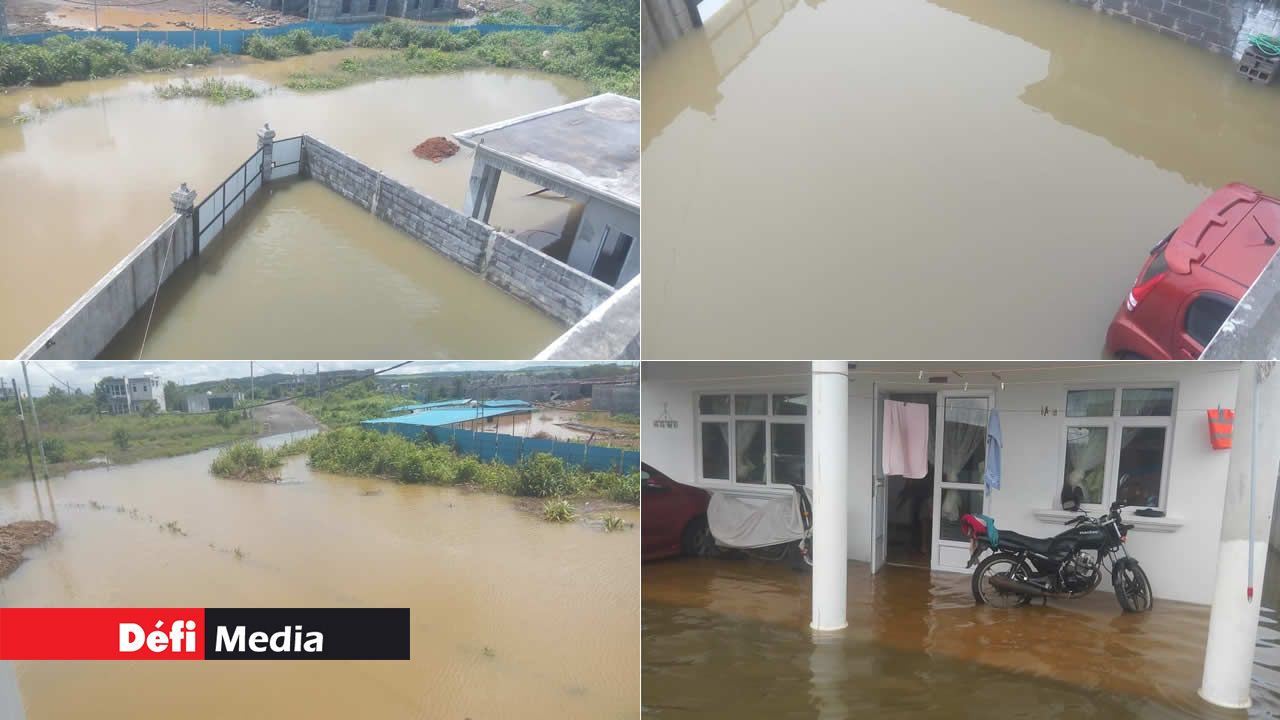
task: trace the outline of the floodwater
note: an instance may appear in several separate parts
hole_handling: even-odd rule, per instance
[[[286,464],[283,484],[267,485],[215,479],[206,472],[215,452],[76,473],[51,481],[59,532],[0,585],[0,606],[206,607],[411,607],[411,662],[17,662],[17,684],[28,720],[52,718],[247,717],[370,718],[633,718],[638,704],[638,530],[608,533],[587,524],[554,525],[517,510],[511,498],[311,472],[300,457]],[[0,522],[40,517],[30,481],[0,486]],[[181,535],[162,527],[175,521]]]
[[[169,194],[184,180],[199,193],[199,202],[257,149],[257,130],[268,121],[281,139],[307,132],[451,207],[462,208],[472,161],[468,150],[438,164],[416,158],[410,150],[423,140],[531,112],[587,96],[587,87],[577,81],[529,72],[489,70],[379,81],[323,93],[297,93],[278,87],[251,101],[215,106],[199,100],[156,100],[153,86],[180,78],[217,75],[265,86],[279,86],[291,72],[330,65],[378,51],[349,49],[272,62],[245,61],[237,65],[10,91],[0,95],[0,266],[25,270],[10,273],[0,287],[0,356],[14,356],[173,212]],[[557,226],[571,209],[562,201],[524,195],[535,188],[515,178],[502,179],[491,219],[494,225],[520,230]],[[364,320],[381,328],[388,343],[405,332],[400,319],[386,313]],[[331,264],[314,275],[312,291],[329,285],[348,268]],[[510,328],[478,325],[475,333],[505,334]],[[322,254],[331,261],[344,256],[336,251]],[[272,308],[263,306],[258,315],[269,319]],[[388,285],[404,281],[388,274]],[[368,258],[366,267],[386,261]],[[278,295],[275,306],[291,301]]]
[[[374,216],[317,182],[303,180],[267,185],[268,197],[254,201],[196,262],[188,263],[162,291],[149,331],[146,312],[141,312],[102,354],[106,358],[151,358],[314,358],[341,354],[345,357],[531,358],[565,330],[565,326]],[[286,332],[286,328],[309,329],[303,332]]]
[[[1150,250],[1216,187],[1237,180],[1280,194],[1279,89],[1242,82],[1227,59],[1061,0],[869,0],[861,3],[814,0],[706,0],[702,8],[720,8],[703,25],[645,63],[644,79],[645,247],[645,357],[1064,358],[1100,355],[1107,326]],[[829,325],[816,333],[811,317]]]
[[[655,718],[750,717],[827,718],[864,717],[1051,718],[1242,719],[1247,713],[1218,710],[1197,698],[1210,613],[1207,607],[1159,600],[1148,615],[1124,615],[1110,592],[1098,592],[1086,598],[1008,610],[974,606],[968,575],[889,566],[872,579],[865,565],[851,563],[848,601],[849,629],[838,635],[814,636],[808,627],[810,608],[809,576],[778,564],[727,560],[680,560],[644,565],[642,582],[643,714]],[[1273,717],[1280,711],[1275,650],[1278,623],[1274,610],[1264,611],[1250,716]],[[1267,607],[1276,607],[1275,591],[1262,595]],[[1278,568],[1273,556],[1267,574]]]

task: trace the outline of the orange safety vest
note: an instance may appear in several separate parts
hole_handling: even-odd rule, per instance
[[[1211,447],[1216,450],[1232,448],[1232,429],[1234,417],[1234,411],[1230,409],[1207,410]]]

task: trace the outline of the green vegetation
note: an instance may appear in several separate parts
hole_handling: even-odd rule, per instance
[[[277,36],[268,36],[261,34],[254,34],[246,38],[241,49],[242,54],[265,60],[274,60],[286,57],[311,54],[318,51],[331,50],[345,47],[346,43],[338,38],[330,36],[317,36],[308,31],[299,29]]]
[[[294,403],[301,409],[325,425],[332,428],[354,425],[366,419],[387,416],[391,408],[413,402],[405,397],[381,393],[372,379],[365,379],[325,393],[318,397],[301,397]]]
[[[602,522],[603,529],[607,532],[617,532],[625,529],[626,525],[625,521],[619,516],[610,514],[603,517]]]
[[[542,511],[543,517],[546,521],[563,523],[572,521],[577,518],[577,513],[573,505],[563,499],[558,499],[545,502]]]
[[[192,65],[207,65],[213,60],[213,53],[206,48],[181,48],[142,42],[130,53],[121,42],[97,38],[74,40],[66,36],[54,36],[37,45],[14,43],[0,43],[0,86],[29,85],[54,85],[68,81],[107,77],[126,73],[151,70],[169,70]]]
[[[485,463],[472,456],[455,453],[449,446],[425,441],[415,442],[398,435],[355,428],[344,428],[319,434],[306,441],[311,467],[328,472],[383,477],[405,483],[443,485],[464,485],[500,494],[547,499],[579,497],[603,497],[618,502],[639,504],[640,482],[639,473],[591,472],[568,466],[558,458],[542,453],[530,456],[514,467],[498,463]]]
[[[155,86],[154,91],[157,97],[164,99],[189,98],[202,98],[216,104],[253,99],[259,96],[258,91],[241,82],[219,78],[205,78],[197,82],[192,82],[185,79],[179,83],[172,83]]]
[[[169,457],[195,452],[253,436],[256,429],[253,423],[243,422],[237,413],[225,427],[215,422],[213,415],[187,415],[179,413],[110,416],[102,414],[93,395],[78,391],[70,393],[54,388],[47,395],[36,399],[47,460],[52,474],[106,462],[119,464],[154,458]],[[22,476],[28,473],[16,405],[11,401],[0,405],[0,477]],[[41,460],[32,437],[32,453],[36,464]]]
[[[482,36],[475,29],[456,33],[440,28],[406,21],[387,22],[357,33],[352,43],[359,47],[400,50],[397,54],[344,60],[327,71],[296,73],[285,84],[297,90],[332,89],[376,78],[448,72],[470,67],[495,67],[528,69],[569,76],[586,82],[593,92],[616,92],[638,98],[640,78],[639,0],[533,0],[524,11],[510,9],[481,19],[486,22],[557,25],[575,28],[576,32],[548,34],[536,31],[501,32]]]
[[[277,471],[283,464],[283,456],[277,451],[263,448],[253,441],[243,441],[223,449],[211,464],[210,471],[216,476],[235,479],[263,482],[276,482],[279,478]]]

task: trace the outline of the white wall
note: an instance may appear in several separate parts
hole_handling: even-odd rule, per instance
[[[1234,364],[1133,364],[1065,370],[1049,369],[1017,373],[1017,380],[1006,375],[1006,388],[996,392],[996,406],[1001,412],[1004,446],[1001,490],[992,493],[987,510],[1000,528],[1046,537],[1066,529],[1059,523],[1036,518],[1035,511],[1058,510],[1063,470],[1063,413],[1066,387],[1091,383],[1168,382],[1177,386],[1166,508],[1169,518],[1129,532],[1128,550],[1146,569],[1157,597],[1199,603],[1210,602],[1229,452],[1210,450],[1205,409],[1234,405],[1236,380]],[[642,371],[642,457],[647,463],[681,481],[697,484],[695,393],[722,390],[808,391],[809,363],[645,363]],[[870,364],[861,364],[851,377],[849,465],[849,558],[870,561],[873,418],[873,385],[908,391],[960,389],[961,385],[918,386],[916,377],[872,372]],[[997,382],[988,375],[983,378],[970,376],[970,389],[994,388]],[[654,428],[653,423],[664,412],[680,424],[676,429]],[[769,493],[770,489],[713,485],[749,494]],[[1038,410],[1045,405],[1059,414],[1042,417]],[[921,365],[928,372],[947,372],[935,366]]]

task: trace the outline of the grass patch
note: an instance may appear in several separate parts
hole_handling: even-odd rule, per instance
[[[69,393],[56,390],[36,399],[50,472],[58,473],[102,463],[123,464],[148,459],[170,457],[192,453],[255,436],[257,429],[256,423],[244,420],[239,413],[230,413],[226,427],[217,423],[214,415],[188,415],[181,413],[112,416],[100,414],[92,396],[81,392]],[[28,472],[21,437],[21,430],[14,403],[0,403],[0,477],[22,476]],[[32,450],[35,461],[39,464],[39,454],[32,440]]]
[[[577,513],[573,505],[566,500],[562,499],[548,501],[543,505],[542,514],[544,519],[551,522],[570,522],[577,518]]]
[[[306,30],[297,29],[281,35],[269,36],[260,33],[251,35],[243,43],[240,53],[264,60],[274,60],[286,57],[312,54],[319,51],[339,49],[346,46],[345,42],[337,37],[327,36],[317,36]]]
[[[0,43],[0,86],[35,85],[54,85],[68,81],[93,79],[149,70],[169,70],[189,66],[208,65],[215,56],[207,47],[185,48],[143,42],[129,52],[123,43],[99,38],[75,40],[62,35],[49,38],[40,44]]]
[[[318,397],[311,396],[300,398],[294,402],[301,409],[328,427],[334,428],[355,425],[364,420],[388,415],[391,408],[413,402],[402,396],[384,394],[379,391],[375,382],[369,379],[347,385],[324,393]]]
[[[627,527],[623,518],[613,514],[602,517],[602,527],[607,532],[615,532],[623,530]]]
[[[212,474],[220,477],[261,482],[274,482],[279,480],[278,470],[283,464],[283,456],[277,451],[263,448],[253,441],[246,441],[237,443],[222,450],[209,467]]]
[[[202,98],[219,105],[235,101],[249,100],[259,96],[258,91],[243,83],[219,78],[205,78],[197,82],[185,80],[179,83],[170,83],[157,86],[153,89],[157,97],[164,99],[193,98]]]

